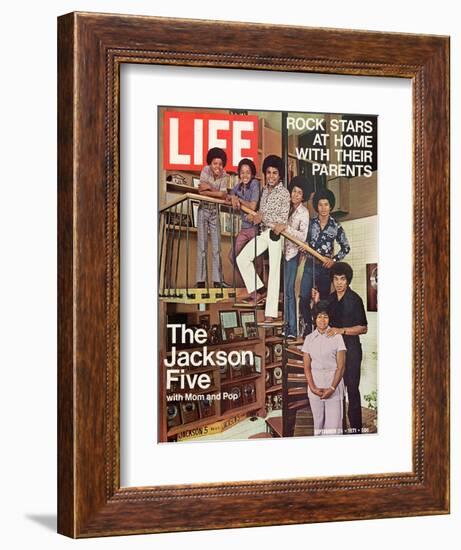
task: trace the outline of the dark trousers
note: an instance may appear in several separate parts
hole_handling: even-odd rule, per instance
[[[284,260],[284,278],[285,290],[284,301],[285,299],[284,307],[285,321],[287,325],[287,335],[292,335],[297,336],[298,332],[298,325],[295,289],[295,284],[298,266],[299,254],[288,261]]]
[[[351,429],[351,433],[361,433],[362,427],[361,397],[359,389],[362,357],[362,349],[360,343],[353,343],[345,342],[347,347],[345,372],[344,377],[344,382],[347,389],[348,401],[348,417]]]
[[[320,263],[316,263],[314,269],[314,261],[312,257],[308,257],[305,262],[300,290],[300,299],[299,303],[300,311],[303,317],[305,326],[305,335],[306,335],[312,332],[312,321],[311,300],[312,289],[315,285],[320,295],[320,299],[325,299],[329,296],[331,283],[330,278],[330,270],[323,267]]]

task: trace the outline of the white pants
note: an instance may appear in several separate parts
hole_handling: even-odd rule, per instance
[[[269,251],[269,272],[265,312],[265,316],[278,317],[278,310],[280,279],[281,260],[283,245],[283,236],[277,242],[270,239],[270,229],[266,229],[262,234],[248,242],[237,257],[237,264],[247,290],[250,293],[263,287],[263,283],[256,273],[254,262],[255,258],[267,250]]]
[[[309,401],[313,416],[314,424],[314,435],[335,435],[343,433],[343,399],[332,399],[322,400],[317,396],[310,396]]]

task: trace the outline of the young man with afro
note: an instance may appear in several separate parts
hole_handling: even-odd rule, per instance
[[[311,293],[314,287],[319,291],[320,299],[324,299],[328,297],[331,285],[330,276],[330,270],[335,263],[342,260],[351,250],[343,226],[330,215],[335,205],[335,196],[331,190],[323,188],[316,192],[313,198],[313,206],[318,215],[310,220],[307,244],[328,260],[323,264],[311,255],[307,255],[301,282],[300,295],[300,308],[304,321],[304,337],[312,331]],[[340,250],[334,255],[334,246],[335,240],[339,244]]]
[[[261,302],[266,294],[265,316],[264,325],[271,326],[282,323],[278,320],[278,310],[280,283],[280,271],[283,243],[280,233],[287,224],[290,207],[290,194],[283,184],[282,180],[284,173],[282,159],[276,155],[269,155],[263,161],[263,171],[265,178],[265,186],[262,192],[259,209],[250,219],[254,224],[261,224],[261,234],[248,242],[237,257],[237,264],[249,295],[245,301],[250,305],[256,305]],[[256,273],[253,261],[267,249],[269,254],[269,271],[267,293],[264,291],[264,284]]]
[[[205,288],[205,282],[208,282],[207,264],[208,252],[208,232],[210,236],[212,247],[212,280],[215,288],[229,288],[230,284],[223,282],[221,258],[221,233],[219,211],[216,204],[211,202],[201,201],[197,216],[197,257],[196,274],[197,288]],[[224,150],[218,147],[214,147],[207,152],[207,164],[202,170],[200,175],[199,194],[205,196],[220,199],[227,199],[227,184],[228,178],[224,169],[227,162],[227,156]]]

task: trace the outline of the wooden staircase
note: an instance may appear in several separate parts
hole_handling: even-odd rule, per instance
[[[286,347],[284,352],[283,371],[283,395],[282,416],[266,419],[267,429],[274,437],[293,437],[297,428],[297,420],[298,412],[303,411],[302,418],[302,423],[306,425],[302,431],[311,431],[312,418],[307,393],[307,381],[304,373],[303,358],[303,354],[297,346],[297,342]]]
[[[247,294],[246,289],[242,288],[210,288],[209,289],[205,288],[191,288],[187,289],[183,288],[179,289],[167,289],[163,294],[159,294],[159,301],[170,303],[195,304],[200,304],[215,303],[223,301],[233,301]]]

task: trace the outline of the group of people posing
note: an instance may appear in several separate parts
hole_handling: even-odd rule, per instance
[[[284,172],[282,159],[276,155],[269,155],[263,160],[262,172],[266,181],[262,190],[256,177],[256,167],[251,159],[242,159],[238,166],[238,182],[228,195],[225,167],[227,159],[225,151],[216,147],[208,151],[207,162],[200,175],[199,194],[224,200],[241,213],[242,223],[229,258],[239,271],[248,293],[241,303],[248,306],[265,306],[264,326],[273,326],[284,322],[287,340],[298,338],[297,305],[295,283],[301,257],[305,256],[299,299],[299,309],[304,321],[303,338],[304,365],[308,386],[308,393],[314,420],[315,433],[342,433],[344,392],[347,388],[350,433],[360,433],[362,429],[361,402],[359,388],[362,353],[359,335],[367,333],[367,321],[362,300],[350,287],[353,274],[351,266],[341,260],[351,251],[344,229],[331,215],[335,202],[334,194],[326,187],[314,192],[307,179],[300,176],[294,177],[286,188],[283,182]],[[207,251],[208,235],[212,244],[212,271],[214,287],[229,287],[223,279],[220,252],[220,231],[218,210],[213,202],[202,201],[198,211],[197,287],[204,287],[207,274]],[[268,250],[269,264],[267,288],[259,276],[256,259]],[[284,272],[284,321],[278,318],[280,279],[282,256]],[[317,257],[305,252],[305,244],[317,253]],[[334,254],[335,241],[340,249]],[[306,203],[315,214],[311,217]]]

